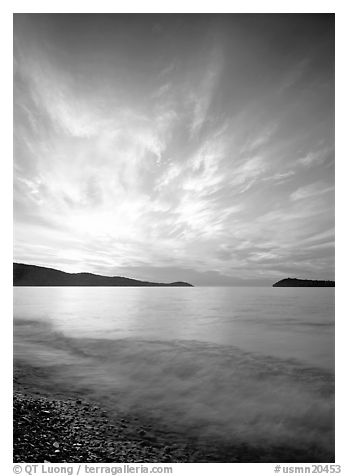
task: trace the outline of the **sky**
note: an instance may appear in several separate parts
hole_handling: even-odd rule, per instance
[[[327,14],[106,14],[14,14],[14,261],[51,267],[70,272],[84,271],[158,281],[184,280],[197,285],[267,285],[283,278],[334,279],[334,16]]]

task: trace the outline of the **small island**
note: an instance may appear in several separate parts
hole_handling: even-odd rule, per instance
[[[98,286],[102,287],[125,286],[170,287],[193,287],[193,285],[182,281],[167,283],[156,283],[118,276],[105,276],[88,273],[68,273],[51,268],[17,263],[13,263],[13,286]]]
[[[313,280],[293,278],[285,278],[273,284],[272,287],[335,287],[335,283],[334,281],[326,280]]]

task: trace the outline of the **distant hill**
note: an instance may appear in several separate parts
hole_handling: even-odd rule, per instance
[[[150,282],[137,280],[119,276],[111,277],[87,273],[68,273],[50,268],[24,264],[13,263],[13,285],[16,286],[126,286],[171,287],[194,287],[190,284],[185,282],[159,283]]]
[[[317,280],[312,280],[292,278],[287,278],[279,281],[272,285],[272,287],[335,287],[335,282],[333,281]]]

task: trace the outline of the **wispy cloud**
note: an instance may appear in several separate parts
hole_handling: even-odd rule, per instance
[[[203,78],[198,78],[198,82],[192,86],[189,98],[192,104],[193,110],[191,128],[191,136],[198,134],[203,125],[206,121],[210,106],[212,102],[215,91],[218,86],[223,67],[223,57],[221,51],[214,49],[212,53],[212,58],[203,74]]]
[[[301,200],[332,192],[334,191],[334,187],[333,186],[329,186],[329,188],[325,183],[319,182],[308,185],[299,188],[290,195],[290,199],[294,201]]]
[[[15,28],[15,245],[15,259],[75,271],[81,270],[119,274],[132,270],[147,279],[154,279],[169,268],[175,276],[204,283],[231,283],[236,279],[271,280],[287,270],[298,270],[303,263],[308,274],[333,276],[332,237],[328,231],[333,228],[333,144],[328,131],[332,118],[316,112],[330,100],[319,86],[323,71],[314,69],[317,59],[308,54],[280,54],[274,43],[237,28],[202,30],[198,21],[195,30],[175,23],[167,29],[158,28],[135,39],[120,21],[113,29],[112,22],[96,35],[84,35],[86,26],[82,20],[77,30],[69,23],[66,36],[47,26],[45,22],[60,21],[46,16],[32,16]],[[310,93],[297,97],[297,84],[305,85]],[[270,47],[270,57],[260,62],[260,53]],[[302,42],[310,41],[304,32]],[[44,31],[44,43],[38,31]]]
[[[310,167],[316,165],[318,166],[322,165],[324,161],[333,157],[333,152],[334,154],[333,148],[323,147],[321,149],[314,151],[309,152],[305,155],[304,156],[297,159],[297,164],[298,164],[304,167]]]

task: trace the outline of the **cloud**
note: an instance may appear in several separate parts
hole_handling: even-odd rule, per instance
[[[304,242],[309,243],[324,240],[334,240],[335,230],[334,228],[330,228],[328,229],[314,234],[307,237],[304,241]]]
[[[278,172],[266,177],[263,177],[263,180],[268,181],[272,181],[280,184],[288,180],[295,175],[295,171],[294,170],[290,170],[286,172]]]
[[[270,142],[272,138],[277,130],[277,125],[272,123],[263,128],[262,133],[258,132],[257,134],[251,136],[247,141],[241,151],[248,154],[252,154],[256,152],[261,148]]]
[[[266,165],[262,157],[257,156],[249,159],[237,166],[233,171],[232,176],[230,179],[230,183],[232,187],[240,187],[239,193],[243,193],[247,191],[255,182],[259,176],[263,174],[267,166]]]
[[[323,147],[322,149],[315,151],[310,152],[308,153],[304,156],[297,159],[297,164],[298,164],[304,167],[311,167],[314,165],[321,165],[328,159],[330,159],[333,153],[333,149],[331,148]]]
[[[76,271],[83,270],[110,274],[134,269],[155,281],[163,269],[175,269],[179,280],[180,270],[202,283],[231,283],[240,280],[271,280],[286,269],[292,270],[304,263],[309,274],[334,270],[329,237],[314,239],[333,226],[333,142],[327,129],[330,113],[322,114],[330,97],[317,85],[325,79],[308,52],[281,55],[273,45],[270,57],[260,61],[259,52],[271,44],[235,28],[204,30],[192,19],[197,28],[170,25],[158,35],[134,35],[119,21],[117,27],[85,34],[83,21],[77,30],[71,17],[65,36],[45,24],[47,17],[34,16],[15,30],[15,161],[14,165],[15,233],[15,259]],[[300,83],[312,93],[299,98],[295,86]],[[286,85],[284,74],[293,71]]]
[[[290,195],[290,199],[293,201],[301,200],[314,197],[320,195],[325,194],[329,192],[333,192],[334,191],[334,187],[332,186],[328,186],[324,183],[318,182],[319,183],[315,183],[301,187],[299,188]]]
[[[193,107],[192,122],[190,127],[191,131],[191,136],[198,134],[205,122],[217,87],[222,73],[223,63],[223,57],[221,51],[213,50],[212,57],[203,75],[202,79],[198,80],[198,84],[195,84],[193,88],[190,92],[190,100]]]

